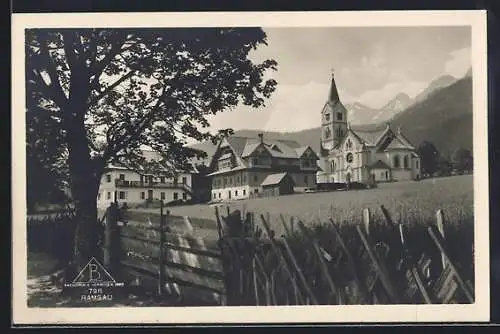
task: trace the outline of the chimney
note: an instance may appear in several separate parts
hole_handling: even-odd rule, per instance
[[[258,136],[261,144],[262,142],[263,144],[263,133],[259,133]]]

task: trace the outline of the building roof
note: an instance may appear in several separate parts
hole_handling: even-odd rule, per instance
[[[372,169],[390,169],[390,167],[384,162],[380,160],[376,161],[376,162],[369,166]]]
[[[286,171],[282,173],[272,174],[267,176],[261,184],[261,186],[265,186],[274,185],[280,184],[282,181],[287,175]]]
[[[351,128],[351,131],[365,144],[369,146],[375,146],[388,129],[389,129],[387,125],[382,128],[366,129],[357,129]]]
[[[385,151],[396,150],[402,150],[400,149],[406,150],[410,149],[411,150],[414,148],[410,146],[409,146],[402,141],[399,137],[394,137],[392,141],[390,143],[385,149]]]
[[[264,145],[272,156],[278,158],[299,158],[310,146],[301,146],[298,142],[291,140],[284,140],[268,139],[264,138]],[[261,143],[259,138],[230,136],[226,138],[233,151],[238,157],[243,158],[250,156]],[[278,150],[273,149],[275,146]]]
[[[167,166],[171,164],[168,162],[162,161],[163,159],[161,155],[161,154],[156,151],[150,150],[143,150],[145,149],[141,150],[141,155],[149,162],[161,162],[162,166],[167,170]],[[124,170],[129,170],[131,169],[127,167],[119,164],[118,163],[114,164],[111,163],[106,166],[107,169]],[[188,160],[189,168],[190,169],[182,171],[178,170],[178,172],[195,173],[199,172],[197,168],[193,162]]]

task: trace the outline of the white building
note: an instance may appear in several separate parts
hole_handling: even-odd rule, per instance
[[[125,202],[129,207],[148,202],[146,201],[162,200],[166,203],[177,200],[191,200],[193,193],[193,177],[197,172],[195,167],[190,171],[181,171],[177,172],[175,177],[169,177],[165,175],[156,175],[136,172],[124,167],[113,165],[109,165],[106,169],[101,179],[97,202],[98,207],[103,208],[108,206],[116,200],[120,206]],[[151,151],[145,151],[154,160],[155,153]]]
[[[421,175],[420,170],[420,158],[415,148],[405,136],[399,127],[395,132],[388,123],[383,127],[371,130],[353,129],[348,122],[348,112],[340,101],[333,75],[332,76],[329,97],[321,113],[322,121],[321,150],[322,161],[320,165],[321,170],[317,175],[317,183],[344,182],[357,182],[366,183],[373,179],[377,182],[382,182],[419,179]]]

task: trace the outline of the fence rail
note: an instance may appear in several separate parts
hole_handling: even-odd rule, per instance
[[[174,296],[184,305],[290,305],[359,304],[474,303],[473,244],[467,244],[474,227],[451,225],[442,209],[436,212],[435,223],[429,226],[421,225],[412,226],[394,221],[386,208],[380,207],[382,220],[377,220],[371,209],[364,209],[358,223],[339,224],[332,219],[320,220],[313,227],[294,217],[287,219],[282,215],[273,221],[269,215],[227,210],[223,215],[215,207],[215,221],[171,215],[162,204],[159,214],[134,211],[119,211],[114,202],[107,210],[105,217],[106,237],[104,256],[105,265],[116,275],[132,285],[141,286],[161,297]],[[279,236],[275,232],[278,223],[283,227],[284,234]],[[457,254],[457,248],[465,254]]]

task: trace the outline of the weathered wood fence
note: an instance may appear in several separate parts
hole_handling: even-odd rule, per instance
[[[167,301],[182,305],[217,305],[224,304],[225,295],[222,270],[215,226],[211,229],[207,228],[207,221],[172,215],[161,206],[160,214],[118,210],[117,206],[113,204],[106,211],[105,231],[104,263],[119,279],[124,280],[135,293],[149,293],[156,297],[163,298]],[[200,231],[206,231],[205,236],[200,236]],[[193,233],[196,226],[198,233]],[[176,297],[173,301],[172,296]]]
[[[473,255],[458,258],[456,249],[461,248],[466,253],[473,253],[473,245],[465,243],[451,246],[444,214],[441,210],[436,212],[436,223],[430,226],[407,226],[394,222],[386,208],[380,207],[384,220],[376,220],[370,210],[364,209],[359,224],[338,224],[332,220],[316,222],[316,227],[307,227],[303,222],[292,217],[289,221],[281,215],[279,221],[270,222],[270,216],[229,210],[223,215],[215,208],[215,221],[174,216],[162,206],[159,214],[131,211],[121,212],[114,203],[106,212],[106,232],[104,252],[105,266],[126,283],[171,301],[175,295],[177,305],[294,305],[363,304],[474,303],[474,280]],[[285,232],[277,237],[274,229],[279,223]]]
[[[251,213],[242,215],[238,210],[222,217],[216,208],[226,281],[227,305],[300,305],[339,304],[474,303],[473,269],[468,271],[467,280],[461,271],[472,268],[458,265],[448,248],[445,232],[444,214],[440,209],[436,214],[436,224],[417,232],[413,229],[408,234],[405,225],[393,222],[388,211],[382,205],[381,210],[386,221],[381,224],[374,224],[370,210],[364,209],[361,225],[344,225],[342,230],[330,218],[322,233],[314,233],[299,220],[294,222],[293,218],[288,222],[281,216],[281,223],[286,233],[278,238],[271,227],[269,215],[257,217],[264,230],[257,228],[255,215]]]

